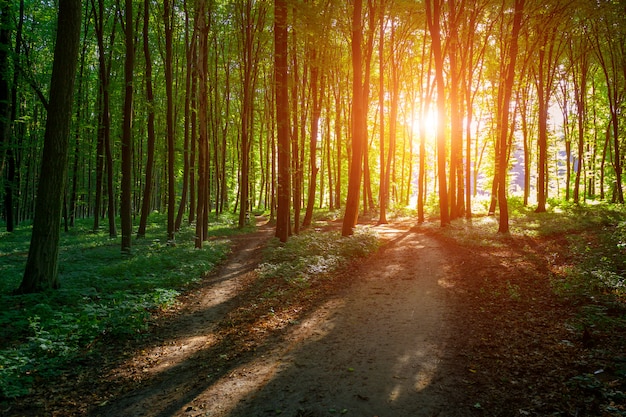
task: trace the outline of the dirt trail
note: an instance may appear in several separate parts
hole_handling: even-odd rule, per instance
[[[214,416],[233,417],[274,416],[416,416],[457,415],[448,407],[455,388],[446,371],[450,356],[446,349],[451,332],[449,310],[446,299],[445,254],[439,243],[425,235],[397,225],[376,227],[387,243],[379,252],[348,273],[359,274],[355,283],[325,302],[296,323],[271,347],[244,358],[226,369],[206,369],[201,365],[219,343],[213,335],[215,323],[237,304],[238,289],[254,278],[253,268],[259,257],[258,249],[272,233],[268,226],[239,243],[229,261],[206,287],[188,297],[189,308],[160,332],[164,342],[143,352],[120,367],[120,375],[141,372],[141,388],[97,409],[95,415],[158,416]]]

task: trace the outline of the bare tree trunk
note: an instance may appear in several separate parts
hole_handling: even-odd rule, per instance
[[[203,222],[205,206],[207,182],[205,169],[206,149],[205,145],[208,141],[207,122],[207,102],[208,90],[207,86],[208,70],[208,38],[208,26],[206,18],[206,0],[197,0],[196,9],[196,31],[198,35],[198,82],[199,86],[198,97],[198,123],[199,127],[198,150],[198,178],[197,195],[195,248],[202,248],[206,232],[203,226]]]
[[[120,204],[121,226],[122,235],[121,242],[121,250],[123,254],[129,254],[131,251],[132,219],[131,204],[132,178],[132,161],[133,155],[132,132],[133,98],[134,45],[133,14],[133,0],[125,0],[124,18],[125,42],[125,54],[124,77],[125,85],[121,148],[122,160],[121,199]]]
[[[386,214],[387,210],[388,190],[388,178],[386,174],[385,157],[385,105],[384,95],[385,91],[384,84],[384,32],[385,20],[384,17],[380,19],[379,36],[379,92],[380,140],[379,163],[380,167],[379,204],[379,217],[378,224],[388,224]]]
[[[152,63],[149,45],[149,0],[144,0],[143,46],[145,61],[146,97],[148,113],[147,128],[148,135],[147,138],[147,158],[145,172],[145,180],[139,227],[137,233],[137,238],[141,238],[145,237],[147,221],[150,211],[154,160],[155,142],[155,130],[154,121],[155,117],[153,104],[154,98],[152,80]]]
[[[16,293],[31,293],[60,287],[57,273],[60,225],[63,198],[67,177],[68,152],[75,77],[79,50],[81,23],[81,0],[59,0],[58,22],[50,91],[50,99],[44,139],[44,145],[30,248],[22,282]]]
[[[278,159],[277,209],[276,220],[276,230],[275,235],[282,242],[286,242],[289,236],[291,187],[290,180],[290,148],[289,127],[288,84],[288,63],[287,0],[275,0],[275,21],[274,26],[275,46],[275,72],[276,88],[275,86]]]
[[[352,118],[352,157],[349,176],[348,193],[344,218],[342,228],[342,236],[352,235],[358,220],[360,183],[362,176],[362,162],[365,137],[366,118],[363,99],[362,70],[362,53],[361,49],[362,39],[361,27],[362,15],[362,0],[354,0],[353,4],[352,25],[352,39],[351,43],[352,55],[353,76],[352,91],[353,89]]]
[[[175,160],[174,119],[173,76],[172,62],[173,56],[172,44],[174,11],[173,13],[173,0],[164,0],[164,17],[163,15],[165,30],[165,76],[166,98],[167,160],[168,203],[167,206],[167,238],[168,244],[174,244],[175,238],[175,208],[176,204],[175,185]]]
[[[506,72],[504,77],[501,82],[501,86],[504,90],[503,95],[503,99],[501,103],[499,123],[500,127],[498,131],[499,135],[500,148],[499,159],[499,170],[498,174],[499,180],[498,194],[499,214],[499,233],[509,233],[509,221],[507,197],[507,183],[509,144],[508,146],[509,106],[511,99],[515,76],[515,68],[518,50],[518,38],[521,27],[525,0],[515,0],[515,6],[511,39],[506,67]]]
[[[311,67],[310,71],[311,77],[312,110],[311,121],[311,135],[309,145],[309,166],[310,170],[307,203],[305,214],[302,224],[303,228],[310,226],[312,219],[313,210],[315,202],[317,176],[319,169],[317,165],[317,138],[319,131],[319,122],[321,114],[321,99],[324,94],[324,83],[319,87],[319,65],[317,52],[314,48],[311,52]]]
[[[445,88],[443,76],[444,66],[441,44],[440,31],[441,5],[440,0],[426,0],[426,14],[428,23],[429,31],[431,35],[433,54],[435,65],[435,79],[437,86],[437,109],[438,113],[437,138],[437,159],[439,191],[440,222],[441,226],[446,226],[450,224],[448,196],[446,177],[446,149],[445,126],[445,116],[446,112],[445,103]]]

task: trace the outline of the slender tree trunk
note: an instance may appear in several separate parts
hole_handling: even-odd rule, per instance
[[[291,116],[293,121],[291,136],[291,143],[292,181],[294,221],[293,224],[293,233],[297,235],[300,230],[300,216],[302,204],[302,170],[300,156],[300,141],[298,117],[300,113],[304,114],[304,111],[298,112],[299,96],[299,86],[302,84],[299,78],[299,63],[297,51],[297,31],[294,29],[291,36],[292,64],[292,69],[293,77],[291,90],[292,112]],[[297,11],[294,5],[293,10],[294,20]]]
[[[147,126],[147,158],[145,172],[145,178],[143,198],[141,209],[140,221],[137,234],[137,238],[141,238],[145,237],[147,222],[148,217],[150,213],[154,158],[155,146],[155,127],[154,122],[155,118],[154,107],[154,97],[152,81],[152,63],[149,45],[149,8],[150,0],[144,0],[143,46],[143,50],[145,58],[145,67],[146,97],[148,113]]]
[[[11,7],[11,2],[7,1],[3,1],[0,11],[0,173],[3,173],[5,169],[6,153],[10,146],[11,132],[11,124],[10,115],[11,111],[10,104],[10,82],[9,77],[10,71],[9,52],[11,49],[11,28],[12,24]],[[6,195],[5,198],[5,210],[10,211],[7,206]],[[7,222],[7,228],[10,226]]]
[[[287,4],[287,0],[275,0],[274,6],[275,10],[274,34],[275,38],[274,50],[275,65],[274,69],[276,84],[275,90],[276,100],[276,112],[278,159],[277,207],[275,236],[282,242],[286,242],[289,234],[290,216],[290,193],[291,189],[290,178],[290,158],[289,117],[288,94],[288,61]]]
[[[88,17],[89,12],[86,7],[83,32],[82,51],[80,57],[79,80],[77,96],[76,115],[75,138],[75,143],[72,167],[72,186],[70,195],[69,214],[71,227],[75,226],[77,199],[78,175],[78,168],[80,153],[81,131],[81,122],[82,108],[85,103],[83,101],[83,81],[84,67],[87,48],[87,41],[89,20]],[[17,85],[16,81],[13,85]]]
[[[334,127],[335,135],[336,157],[336,168],[335,191],[335,209],[341,209],[341,186],[342,176],[341,172],[342,168],[342,150],[341,152],[342,144],[342,106],[340,88],[335,91],[335,122]]]
[[[190,111],[191,115],[190,140],[189,173],[189,213],[188,224],[192,224],[195,219],[197,209],[196,204],[196,171],[197,149],[198,137],[197,133],[198,97],[198,82],[200,78],[199,69],[200,61],[198,48],[199,44],[198,37],[202,35],[198,32],[197,17],[194,23],[194,35],[192,41],[192,53],[191,57],[193,70],[192,73],[190,97]],[[196,0],[197,3],[201,0]]]
[[[352,115],[352,158],[350,168],[348,190],[345,213],[342,228],[342,236],[348,236],[353,234],[353,230],[358,221],[360,184],[362,177],[363,149],[365,145],[365,132],[366,118],[363,97],[362,72],[362,53],[361,49],[362,39],[361,27],[362,17],[362,0],[354,0],[353,4],[352,25],[352,38],[351,42],[353,74],[353,81],[352,88],[353,92]]]
[[[120,206],[122,236],[121,241],[121,250],[123,254],[130,254],[131,250],[132,220],[131,194],[132,190],[132,159],[133,155],[132,138],[133,93],[134,49],[133,0],[125,0],[124,16],[125,44],[125,54],[124,77],[125,82],[121,150],[122,159],[121,200],[121,208]]]
[[[206,178],[206,166],[205,162],[206,156],[206,148],[205,143],[208,143],[207,120],[207,115],[208,105],[207,101],[208,91],[207,85],[208,77],[208,26],[206,18],[206,0],[197,0],[196,5],[196,25],[198,37],[198,82],[199,86],[198,97],[198,124],[199,128],[198,149],[198,176],[196,218],[196,225],[195,248],[202,248],[205,235],[205,231],[203,227],[203,222],[205,206],[205,194],[207,185]]]
[[[191,83],[193,68],[192,70],[193,48],[194,48],[192,39],[195,39],[195,33],[189,34],[192,30],[190,26],[189,17],[189,12],[187,8],[187,1],[184,2],[185,20],[185,52],[186,62],[185,85],[184,114],[183,164],[183,182],[181,198],[175,222],[175,231],[179,230],[181,226],[183,217],[187,206],[190,172],[190,158],[189,145],[191,101]]]
[[[584,52],[579,59],[579,63],[580,67],[577,76],[574,77],[574,91],[577,110],[577,123],[578,131],[577,154],[577,164],[575,182],[573,194],[573,200],[578,205],[580,198],[580,193],[581,175],[585,168],[584,154],[585,140],[585,126],[587,119],[586,94],[587,88],[588,66],[588,60]]]
[[[446,177],[446,152],[445,119],[446,112],[445,103],[445,88],[443,74],[444,70],[444,66],[440,34],[441,5],[440,0],[426,0],[426,14],[428,23],[429,31],[431,35],[433,54],[435,65],[435,79],[437,86],[437,109],[438,113],[437,130],[437,159],[439,191],[440,222],[442,227],[450,224],[448,196]]]
[[[74,87],[79,49],[81,25],[81,0],[59,0],[58,27],[54,54],[48,114],[44,138],[44,145],[32,233],[31,242],[23,279],[16,293],[29,293],[59,288],[60,284],[57,273],[60,225],[63,198],[67,177],[68,152]]]
[[[380,137],[379,163],[380,167],[379,206],[379,217],[378,224],[388,224],[386,214],[387,210],[388,190],[385,162],[385,103],[384,96],[385,92],[384,83],[384,32],[385,21],[384,17],[380,19],[379,36],[379,89]]]
[[[311,67],[310,71],[311,77],[312,111],[311,122],[311,135],[309,145],[309,163],[310,171],[306,210],[302,225],[303,228],[310,226],[312,219],[317,182],[317,176],[319,169],[317,165],[317,138],[319,131],[319,122],[321,115],[321,99],[324,94],[324,84],[320,87],[318,83],[319,79],[319,66],[317,52],[314,48],[311,52]]]
[[[460,101],[459,87],[461,83],[460,65],[458,63],[458,12],[455,0],[448,0],[449,15],[450,23],[449,27],[450,32],[447,47],[450,69],[450,126],[451,130],[450,145],[449,195],[450,209],[450,219],[456,219],[462,215],[462,197],[460,203],[458,198],[461,191],[458,186],[462,181],[462,160],[463,138],[462,115]]]
[[[392,27],[391,38],[390,67],[391,67],[391,81],[392,85],[391,92],[391,102],[389,118],[389,148],[387,154],[385,173],[385,197],[387,206],[389,206],[391,185],[392,181],[392,170],[394,174],[393,182],[395,182],[395,170],[392,165],[395,159],[396,155],[397,127],[400,87],[400,82],[396,48],[395,37],[395,25],[391,23]]]
[[[505,77],[502,81],[502,87],[504,91],[500,110],[501,114],[499,123],[500,127],[498,131],[499,135],[500,148],[499,161],[499,170],[498,174],[499,180],[498,194],[499,212],[499,233],[509,233],[509,221],[507,195],[508,152],[509,146],[508,146],[509,106],[511,99],[515,76],[515,69],[518,50],[518,39],[522,21],[525,0],[515,0],[515,7],[512,31],[508,57],[506,67]]]
[[[109,54],[107,63],[107,52],[104,42],[104,23],[105,13],[104,0],[98,0],[97,11],[95,1],[92,0],[92,5],[96,19],[95,25],[98,48],[99,81],[100,85],[99,93],[100,97],[99,103],[100,107],[97,150],[96,175],[96,197],[94,215],[94,231],[98,231],[102,196],[102,186],[104,171],[106,167],[106,177],[108,201],[107,215],[108,219],[109,236],[113,238],[117,237],[115,218],[115,196],[113,164],[110,135],[111,126],[110,113],[110,76],[111,54]],[[115,22],[109,38],[109,50],[112,46],[115,38]]]
[[[174,244],[175,240],[175,214],[176,206],[175,183],[175,151],[174,128],[173,67],[172,69],[173,51],[173,24],[174,16],[172,0],[164,0],[164,16],[163,16],[165,28],[165,77],[166,99],[167,160],[168,195],[167,214],[167,238],[168,244]]]

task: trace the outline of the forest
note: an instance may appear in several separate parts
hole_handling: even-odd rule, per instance
[[[518,196],[542,213],[551,198],[582,203],[597,199],[623,203],[622,177],[624,129],[623,111],[626,83],[624,69],[624,2],[460,1],[374,1],[349,3],[337,1],[218,1],[112,2],[93,0],[82,5],[77,2],[60,2],[69,17],[56,36],[68,36],[57,58],[65,66],[53,80],[57,7],[42,2],[3,2],[2,11],[2,171],[3,216],[7,231],[34,218],[38,199],[43,201],[40,218],[62,218],[66,230],[83,218],[93,218],[93,231],[105,227],[111,237],[117,236],[120,217],[121,251],[131,251],[132,236],[145,237],[147,218],[151,212],[167,213],[167,241],[174,242],[182,222],[195,223],[197,248],[205,241],[209,216],[231,211],[238,214],[238,226],[243,228],[253,210],[267,211],[278,220],[276,233],[282,241],[310,225],[314,209],[344,210],[343,235],[351,234],[360,213],[376,213],[383,224],[388,211],[406,207],[417,208],[417,221],[424,222],[424,207],[435,202],[442,226],[459,217],[471,218],[474,204],[489,204],[489,213],[499,212],[499,232],[508,232],[507,196]],[[55,86],[71,80],[70,115],[56,149],[43,146],[47,125],[46,113],[61,107],[47,101]],[[53,273],[34,279],[48,283],[24,285],[22,291],[57,286]],[[47,265],[55,262],[32,255],[30,264]],[[42,236],[47,236],[52,223],[45,222]],[[50,203],[62,196],[60,207]],[[140,219],[135,231],[132,219]]]
[[[446,239],[461,239],[472,219],[497,225],[486,240],[528,235],[553,226],[554,216],[564,215],[564,230],[578,220],[584,228],[615,226],[612,265],[621,265],[624,247],[624,173],[626,137],[626,6],[625,0],[349,0],[53,0],[0,0],[0,227],[1,296],[12,306],[1,320],[7,327],[7,342],[35,336],[49,341],[48,351],[78,352],[108,332],[123,336],[145,331],[147,313],[173,303],[180,290],[229,256],[229,248],[221,238],[251,233],[263,218],[271,226],[276,248],[300,244],[323,216],[339,233],[326,246],[338,264],[376,252],[377,245],[363,224],[383,226],[405,218]],[[38,320],[60,319],[51,312],[80,298],[97,300],[100,312],[76,313],[76,321],[93,320],[91,334],[76,334],[72,342],[55,340]],[[5,382],[0,381],[0,399],[24,396],[34,381],[24,373],[25,357],[13,342],[0,344]],[[623,286],[622,265],[611,271],[613,289]],[[34,315],[15,320],[17,310],[29,304]],[[73,294],[75,279],[93,283]],[[108,263],[106,272],[90,270],[94,262]],[[128,290],[137,291],[130,302],[120,294]],[[186,270],[174,270],[177,260]]]

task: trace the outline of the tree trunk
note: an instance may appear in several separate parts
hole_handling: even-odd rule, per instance
[[[207,120],[207,102],[208,90],[207,86],[208,78],[208,26],[206,18],[206,0],[197,0],[196,11],[196,25],[198,37],[198,82],[199,86],[198,97],[198,124],[199,128],[198,149],[198,171],[197,194],[195,247],[200,249],[203,245],[206,231],[203,226],[203,222],[205,206],[207,182],[206,179],[206,148],[205,144],[208,143]]]
[[[450,224],[448,196],[446,177],[446,152],[445,119],[446,111],[445,104],[444,65],[441,45],[440,30],[441,6],[440,0],[426,0],[426,13],[428,24],[430,34],[431,34],[433,54],[435,65],[435,79],[437,86],[437,109],[438,113],[437,130],[437,159],[439,191],[440,222],[441,226],[446,226]]]
[[[385,165],[385,104],[384,95],[385,91],[384,84],[384,29],[385,21],[384,16],[380,19],[379,36],[379,92],[380,142],[379,161],[380,169],[379,178],[380,176],[379,195],[379,217],[378,224],[388,224],[386,215],[387,209],[388,192],[387,179]]]
[[[499,233],[509,233],[509,221],[507,195],[507,182],[509,146],[508,145],[508,133],[510,105],[514,83],[516,62],[518,50],[518,39],[522,21],[524,5],[525,0],[515,0],[515,6],[512,31],[506,68],[506,72],[500,86],[504,91],[500,109],[499,128],[498,132],[500,145],[498,178],[499,177],[498,197],[499,211]]]
[[[154,121],[155,117],[154,110],[154,98],[152,80],[152,63],[149,45],[149,4],[150,0],[144,0],[143,48],[145,59],[146,99],[148,112],[147,129],[147,158],[145,172],[145,178],[143,198],[141,209],[140,221],[137,234],[137,238],[144,238],[146,231],[147,219],[150,213],[154,158],[155,144],[155,130]]]
[[[107,63],[107,54],[104,42],[104,21],[105,15],[104,0],[99,0],[97,10],[94,0],[91,0],[95,18],[95,29],[98,47],[99,94],[100,100],[98,101],[100,106],[98,134],[96,170],[96,195],[94,213],[94,231],[98,231],[101,206],[104,169],[106,168],[107,177],[108,209],[107,208],[109,235],[112,239],[117,237],[115,218],[115,200],[113,168],[113,161],[110,136],[111,125],[110,114],[110,76],[111,56],[109,52]],[[109,50],[113,44],[115,37],[115,24],[109,37]]]
[[[317,176],[319,169],[317,165],[317,138],[319,131],[319,122],[321,114],[321,100],[324,94],[323,82],[320,88],[318,84],[319,78],[319,66],[317,52],[314,48],[311,52],[311,67],[310,71],[311,75],[312,112],[311,121],[311,130],[309,146],[309,166],[310,170],[306,210],[302,225],[303,228],[310,226],[312,219],[317,182]]]
[[[121,226],[122,235],[121,242],[121,250],[122,254],[130,254],[131,250],[132,220],[132,214],[131,210],[132,206],[131,196],[132,188],[132,159],[133,155],[132,138],[133,94],[134,47],[133,4],[133,0],[125,0],[124,16],[125,44],[125,54],[124,77],[125,82],[121,148],[121,171],[122,175],[121,182],[121,199],[120,204]]]
[[[81,23],[81,0],[59,0],[59,7],[57,31],[51,82],[49,106],[44,139],[44,145],[30,248],[23,278],[17,293],[29,293],[59,288],[60,284],[57,273],[60,225],[63,198],[67,177],[68,152],[75,77],[78,59]]]
[[[11,49],[11,29],[12,24],[11,7],[11,2],[4,1],[0,10],[0,173],[3,173],[5,169],[5,163],[6,153],[10,145],[11,132],[10,128],[11,124],[10,115],[10,89],[9,76],[10,72],[9,53]],[[5,210],[6,208],[6,199],[5,201]]]
[[[352,25],[352,39],[351,44],[352,56],[353,76],[352,91],[353,89],[352,106],[352,150],[346,206],[342,229],[342,236],[348,236],[353,234],[353,230],[358,221],[360,184],[362,176],[363,151],[365,139],[366,117],[363,98],[362,71],[362,53],[361,49],[362,39],[361,27],[362,15],[362,0],[354,0],[353,4]]]
[[[193,69],[192,60],[192,49],[195,47],[191,45],[195,37],[195,32],[188,36],[192,30],[189,23],[189,12],[187,9],[187,1],[184,2],[185,20],[185,45],[187,45],[185,50],[186,62],[185,87],[184,112],[183,166],[183,182],[181,198],[175,222],[175,231],[179,230],[182,223],[182,219],[186,209],[188,196],[190,172],[190,156],[189,147],[191,100],[191,82]]]
[[[294,220],[293,225],[293,233],[297,235],[300,229],[300,216],[302,204],[302,170],[300,158],[300,141],[298,117],[300,113],[304,114],[304,111],[300,112],[298,108],[299,101],[299,86],[301,82],[299,78],[299,64],[297,50],[297,34],[295,28],[292,31],[292,43],[291,47],[292,51],[292,69],[293,77],[291,91],[292,113],[293,123],[291,135],[291,157],[292,183]],[[294,18],[297,12],[296,8],[292,7]]]
[[[462,125],[463,119],[461,110],[459,88],[461,81],[460,66],[457,62],[458,46],[458,14],[461,12],[456,10],[456,4],[455,0],[449,0],[449,19],[450,21],[447,47],[450,69],[450,126],[451,130],[450,145],[449,195],[450,209],[450,219],[456,219],[462,215],[463,199],[459,198],[462,192],[457,185],[462,184],[462,171],[463,129]],[[463,7],[464,2],[462,2],[460,7]]]
[[[288,86],[288,61],[287,4],[287,0],[275,0],[275,21],[274,26],[275,46],[275,68],[274,66],[276,85],[275,89],[276,101],[276,112],[278,159],[277,207],[275,236],[282,242],[286,242],[289,234],[290,216],[290,193],[291,189],[290,178],[290,148],[289,127]]]
[[[168,189],[167,220],[167,238],[168,244],[174,244],[175,240],[175,212],[176,208],[175,181],[175,154],[174,125],[173,70],[172,66],[173,54],[172,44],[173,30],[173,4],[172,0],[166,0],[163,2],[164,8],[165,42],[165,66],[166,110],[167,150],[167,167]]]

